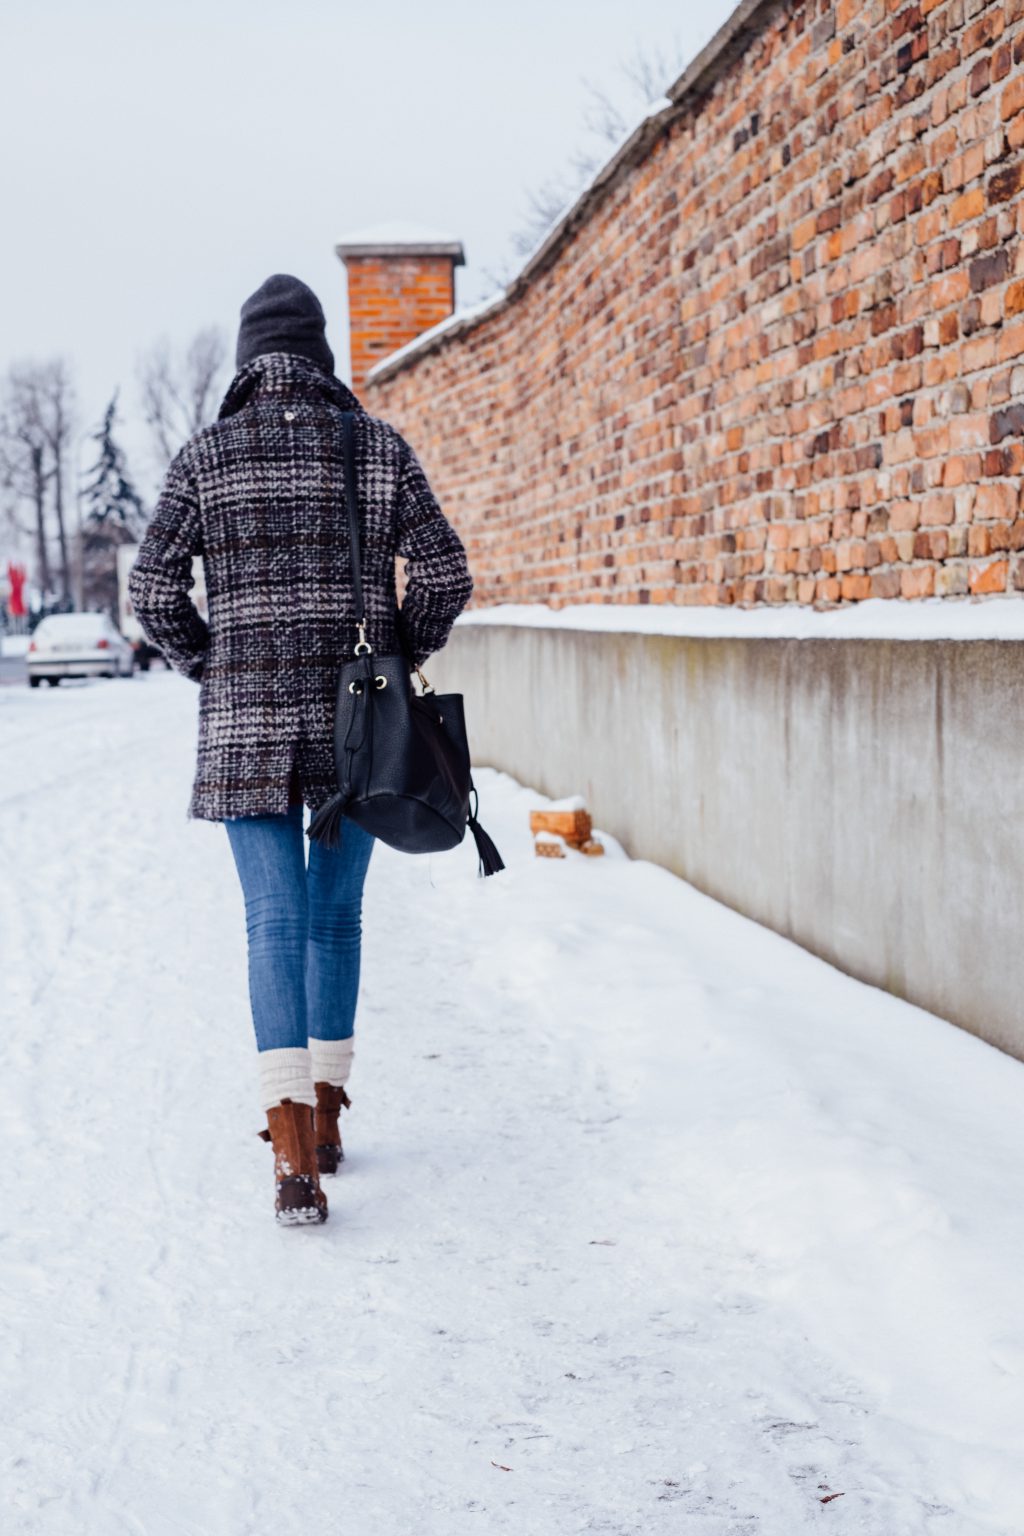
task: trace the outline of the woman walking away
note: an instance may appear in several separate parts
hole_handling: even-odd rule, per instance
[[[359,620],[376,651],[403,650],[412,669],[443,645],[472,588],[462,544],[440,510],[412,449],[393,428],[369,415],[335,375],[322,309],[313,291],[293,276],[271,276],[242,306],[234,376],[215,423],[195,434],[173,461],[130,579],[130,598],[146,634],[179,672],[200,683],[198,757],[189,815],[224,822],[245,900],[251,1008],[259,1053],[259,1083],[275,1160],[277,1220],[290,1225],[324,1221],[328,1211],[318,1174],[335,1172],[342,1155],[338,1123],[350,1070],[359,975],[362,891],[374,838],[346,819],[338,848],[312,843],[306,867],[302,803],[315,811],[335,793],[333,724],[338,664],[349,657]],[[345,495],[343,413],[352,414],[365,613],[355,613]],[[194,556],[203,556],[210,618],[205,623],[188,597]],[[401,610],[396,604],[395,556],[406,558],[408,582]]]

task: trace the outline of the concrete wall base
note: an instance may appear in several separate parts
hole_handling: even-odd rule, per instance
[[[434,686],[465,693],[474,761],[498,767],[551,796],[583,793],[598,825],[619,838],[631,855],[663,864],[701,889],[859,978],[928,1008],[1024,1060],[1024,948],[1020,913],[1024,867],[1024,642],[716,639],[465,624],[428,668]]]

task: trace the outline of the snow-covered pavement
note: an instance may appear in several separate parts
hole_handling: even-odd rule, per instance
[[[499,773],[479,773],[483,817],[511,867],[495,880],[477,881],[472,847],[417,861],[377,848],[368,878],[364,979],[345,1170],[328,1186],[332,1217],[323,1229],[280,1231],[272,1220],[271,1155],[259,1139],[240,897],[222,828],[187,822],[196,689],[160,672],[131,681],[0,692],[0,1107],[3,1137],[0,1212],[0,1528],[49,1536],[463,1536],[634,1536],[789,1536],[822,1531],[890,1536],[1019,1536],[1024,1530],[1024,1067],[944,1023],[851,981],[645,862],[533,858],[525,813],[543,800]]]

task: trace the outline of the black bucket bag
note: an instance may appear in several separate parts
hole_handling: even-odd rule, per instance
[[[479,855],[478,873],[485,877],[505,868],[497,849],[477,819],[478,799],[472,780],[462,694],[436,694],[408,655],[376,655],[367,641],[365,617],[358,622],[352,660],[340,664],[334,726],[334,753],[338,790],[311,818],[308,836],[328,847],[339,846],[345,816],[390,846],[408,854],[450,850],[462,842],[468,825]],[[364,614],[352,413],[342,415],[345,485],[356,613]],[[424,692],[415,693],[410,672],[416,671]],[[400,611],[395,626],[402,644]]]

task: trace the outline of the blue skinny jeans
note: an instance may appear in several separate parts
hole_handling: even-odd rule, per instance
[[[344,823],[340,847],[331,851],[311,841],[307,869],[302,806],[295,806],[286,814],[226,819],[225,825],[244,895],[248,944],[248,971],[251,1008],[259,1052],[282,1047],[307,1047],[309,1037],[338,1041],[353,1036],[360,968],[362,892],[375,838],[350,821]]]

